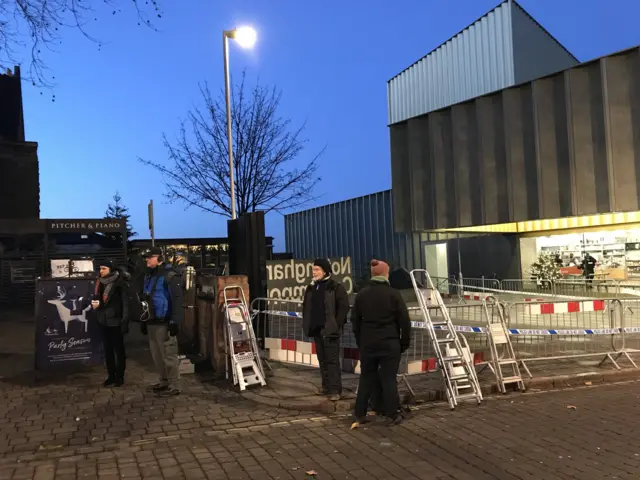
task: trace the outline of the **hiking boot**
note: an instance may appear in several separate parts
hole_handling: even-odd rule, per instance
[[[110,376],[103,382],[103,386],[106,387],[110,387],[115,385],[116,384],[116,380],[115,377]]]
[[[360,425],[370,423],[371,421],[366,414],[363,416],[354,415],[353,420]]]
[[[180,390],[173,388],[167,388],[165,389],[157,392],[157,396],[160,397],[169,397],[176,396],[180,394]]]
[[[147,386],[147,391],[150,392],[154,393],[158,393],[169,389],[168,385],[164,384],[155,384],[148,387]]]
[[[114,385],[116,387],[121,387],[124,383],[124,379],[121,377],[119,377],[115,380]]]
[[[389,418],[387,422],[386,421],[386,426],[391,426],[400,425],[403,421],[404,420],[402,415],[398,414],[394,416]]]
[[[341,394],[339,393],[328,394],[327,399],[330,401],[339,401],[341,398]]]

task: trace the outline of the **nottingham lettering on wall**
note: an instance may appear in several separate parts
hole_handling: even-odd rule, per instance
[[[271,260],[266,262],[267,272],[267,283],[268,297],[285,299],[302,300],[306,288],[310,283],[312,279],[313,260],[309,259],[299,259],[297,260]],[[353,293],[353,284],[351,262],[350,257],[341,257],[337,258],[330,258],[332,273],[332,278],[343,284],[349,294]]]
[[[126,229],[126,223],[124,219],[50,219],[46,221],[47,231],[51,233],[74,232],[86,233],[87,232],[121,232]]]

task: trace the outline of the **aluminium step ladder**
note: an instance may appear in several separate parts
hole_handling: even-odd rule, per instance
[[[443,379],[448,403],[451,409],[455,408],[461,400],[475,400],[479,405],[483,399],[471,352],[465,337],[458,335],[452,322],[447,308],[439,292],[435,287],[427,270],[417,269],[410,272],[412,282],[426,327],[433,346]],[[441,310],[443,319],[434,321],[429,313],[428,306],[428,301],[424,294],[427,294],[429,299],[435,299],[437,306]],[[421,288],[415,275],[423,275],[426,280],[425,288]],[[436,330],[444,332],[444,337],[438,337]]]
[[[223,291],[226,331],[227,363],[226,378],[229,379],[229,369],[231,369],[234,385],[239,385],[241,391],[245,390],[247,386],[259,384],[265,386],[266,382],[257,344],[244,293],[240,286],[226,286]],[[235,297],[231,296],[233,292],[241,292]]]
[[[490,346],[491,360],[488,365],[494,374],[496,378],[498,389],[501,393],[506,394],[507,390],[506,385],[515,384],[518,390],[525,391],[525,387],[515,353],[506,324],[502,305],[493,297],[488,297],[483,302],[483,308],[486,319],[486,327]],[[494,315],[489,313],[489,304],[498,314],[498,322],[493,322]]]

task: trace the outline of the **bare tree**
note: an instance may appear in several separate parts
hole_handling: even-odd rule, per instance
[[[29,77],[35,85],[50,86],[46,71],[45,52],[52,50],[60,43],[65,31],[78,30],[87,40],[100,44],[99,40],[90,34],[89,23],[97,20],[103,15],[116,15],[122,13],[120,6],[126,0],[0,0],[0,72],[4,73],[14,65],[29,63]],[[138,24],[153,28],[153,22],[162,16],[158,0],[127,0],[137,18]]]
[[[290,120],[281,118],[278,114],[282,93],[278,90],[258,84],[247,92],[244,73],[241,82],[233,89],[232,104],[232,131],[234,143],[234,166],[236,186],[237,215],[258,210],[281,212],[304,205],[313,199],[313,186],[319,179],[316,174],[318,166],[317,161],[323,150],[298,169],[294,164],[303,150],[307,140],[302,138],[305,125],[292,129]],[[171,201],[178,201],[205,211],[227,217],[231,217],[226,111],[225,97],[222,93],[215,101],[206,85],[200,88],[205,107],[192,109],[182,124],[174,144],[164,134],[163,139],[169,157],[166,164],[140,159],[141,162],[154,168],[161,173],[167,190],[166,197]]]

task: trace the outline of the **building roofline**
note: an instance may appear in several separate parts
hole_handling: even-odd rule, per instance
[[[556,43],[572,57],[575,61],[580,62],[576,57],[543,26],[515,0],[501,0],[497,5],[482,15],[474,21],[456,33],[411,64],[395,75],[388,80],[387,85],[393,80],[401,75],[415,65],[420,62],[440,48],[467,30],[494,11],[506,3],[510,3],[514,4],[524,13]]]
[[[512,0],[512,4],[518,8],[526,15],[552,40],[568,54],[577,62],[580,63],[580,60],[552,34],[534,17],[521,5],[515,0]]]
[[[386,82],[389,83],[396,78],[424,59],[429,56],[441,47],[459,35],[464,32],[484,18],[504,4],[514,0],[501,0],[496,6],[492,8],[472,22],[444,41],[430,51],[396,74]]]
[[[363,198],[377,195],[392,191],[392,189],[388,189],[382,190],[368,194],[358,196],[337,201],[331,203],[310,208],[287,214],[284,215],[285,218],[291,216],[297,215],[306,212],[322,208],[326,208],[335,205]]]
[[[535,82],[546,79],[553,76],[600,61],[604,59],[612,57],[635,50],[640,50],[640,44],[635,46],[623,49],[604,55],[584,61],[568,68],[556,71],[535,79],[522,82],[490,92],[462,101],[425,113],[386,125],[389,127],[405,124],[410,120],[418,118],[422,118],[432,114],[453,108],[455,106],[461,105],[475,101],[480,98],[486,97],[504,91],[520,87],[527,84],[532,84]]]

